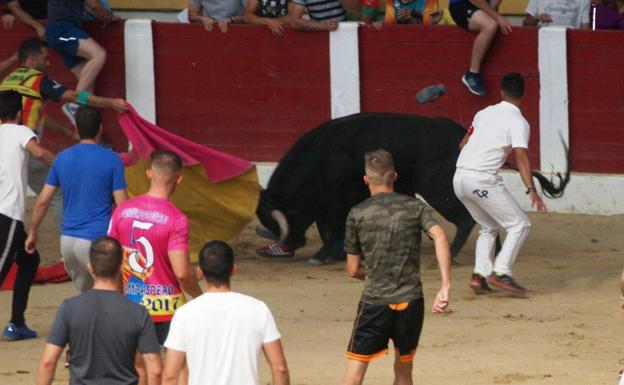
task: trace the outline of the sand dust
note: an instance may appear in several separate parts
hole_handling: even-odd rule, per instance
[[[473,258],[476,229],[459,258],[462,265],[453,269],[451,313],[443,315],[427,314],[420,345],[415,362],[414,378],[416,384],[447,385],[466,384],[613,385],[617,383],[617,371],[624,367],[623,315],[619,310],[619,276],[622,266],[624,216],[589,216],[585,215],[531,214],[533,229],[515,267],[515,277],[532,291],[526,299],[513,298],[500,294],[475,297],[467,286]],[[273,311],[282,334],[293,385],[319,385],[338,384],[342,376],[346,360],[343,354],[349,337],[362,284],[347,277],[340,262],[319,267],[308,267],[305,262],[319,244],[315,232],[309,231],[309,244],[292,259],[279,261],[258,259],[253,250],[264,241],[253,234],[257,223],[253,223],[232,243],[238,254],[239,273],[233,279],[234,289],[265,301]],[[0,385],[33,384],[38,360],[58,305],[65,298],[75,294],[72,283],[34,286],[27,316],[28,325],[41,333],[36,340],[0,343]],[[427,307],[431,304],[439,283],[431,242],[424,238],[422,267]],[[364,383],[372,385],[391,385],[393,356],[385,356],[371,364]],[[47,263],[58,258],[58,235],[46,224],[39,247]],[[11,292],[0,292],[0,312],[4,322],[9,316]],[[55,384],[67,384],[68,372],[59,365]],[[270,384],[270,375],[264,362],[261,367],[261,384]],[[445,224],[451,235],[455,230]]]

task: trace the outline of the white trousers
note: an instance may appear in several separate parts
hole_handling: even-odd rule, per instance
[[[512,275],[512,267],[522,246],[527,238],[531,227],[531,223],[527,216],[503,184],[502,177],[486,173],[457,169],[453,182],[455,194],[465,206],[475,220],[480,226],[479,236],[476,243],[474,272],[486,277],[493,272],[503,274]],[[500,251],[494,263],[495,240],[500,229],[504,229],[507,234]]]

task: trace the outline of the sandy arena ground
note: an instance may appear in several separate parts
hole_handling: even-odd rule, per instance
[[[624,367],[623,315],[619,310],[619,274],[622,268],[624,216],[589,216],[585,215],[531,214],[533,230],[516,264],[515,277],[532,291],[526,299],[513,298],[500,294],[476,297],[467,286],[473,258],[476,229],[460,256],[461,266],[454,268],[451,313],[443,315],[427,314],[420,346],[415,363],[415,384],[448,385],[462,384],[611,385],[617,384],[617,371]],[[258,223],[252,223],[233,243],[238,255],[239,272],[233,279],[233,289],[263,299],[272,310],[282,333],[293,385],[326,385],[339,383],[345,366],[344,350],[348,341],[362,284],[348,277],[339,263],[318,267],[308,267],[305,262],[318,246],[318,238],[314,232],[309,232],[309,244],[292,259],[281,261],[258,259],[253,250],[262,242],[253,232]],[[34,384],[37,363],[48,331],[57,308],[63,299],[75,294],[72,283],[33,287],[27,316],[28,324],[41,333],[38,339],[18,342],[0,342],[0,385]],[[427,306],[431,305],[439,283],[431,241],[424,239],[422,267]],[[372,385],[392,384],[392,356],[372,362],[365,383]],[[40,242],[42,254],[48,262],[58,258],[58,236],[48,223],[47,233]],[[2,322],[7,322],[10,306],[10,292],[0,292],[0,310]],[[55,384],[67,384],[68,372],[59,365]],[[270,374],[264,362],[261,368],[261,384],[270,384]],[[451,235],[455,231],[445,224]]]

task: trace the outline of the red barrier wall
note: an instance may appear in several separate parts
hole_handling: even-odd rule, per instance
[[[460,79],[468,68],[474,35],[456,27],[428,26],[395,26],[379,31],[369,28],[359,28],[360,46],[361,106],[363,111],[383,111],[407,113],[434,117],[445,116],[453,119],[465,127],[469,127],[476,112],[490,104],[500,102],[499,83],[501,76],[510,71],[517,71],[523,74],[526,80],[526,95],[522,110],[531,126],[530,147],[530,159],[534,168],[539,168],[539,77],[537,65],[537,34],[535,29],[517,29],[509,36],[498,36],[482,69],[488,90],[488,97],[480,97],[470,94]],[[434,103],[419,105],[414,100],[415,94],[423,87],[441,83],[446,86],[447,93]]]
[[[329,40],[327,33],[304,33],[288,30],[282,39],[275,38],[268,29],[251,26],[236,26],[224,34],[217,31],[207,32],[200,26],[155,23],[153,27],[155,46],[157,117],[159,125],[214,148],[254,161],[276,161],[302,134],[330,117]]]
[[[624,173],[624,43],[623,45],[624,33],[620,31],[568,31],[568,85],[569,93],[571,162],[574,170],[582,172],[617,173]]]
[[[104,28],[98,22],[86,26],[89,33],[101,44],[107,49],[107,63],[97,80],[95,93],[100,96],[113,97],[125,97],[125,80],[123,23],[113,23]],[[25,39],[34,35],[31,29],[18,24],[10,30],[0,29],[0,61],[15,53],[20,43]],[[123,135],[117,123],[116,114],[111,111],[103,111],[105,139],[114,144],[119,151],[127,147],[127,141]],[[50,49],[51,65],[48,74],[54,79],[68,87],[73,89],[76,84],[75,77],[66,69],[58,55]],[[69,139],[60,136],[50,130],[46,130],[42,144],[55,151],[59,151],[72,143]],[[49,101],[47,107],[51,115],[68,127],[72,126],[60,111],[61,104]]]
[[[284,39],[274,38],[266,28],[236,25],[227,34],[203,31],[202,26],[154,23],[157,107],[158,124],[193,140],[253,161],[277,161],[297,138],[330,117],[329,41],[327,33],[303,33],[287,30]],[[490,93],[485,99],[470,95],[459,80],[467,67],[474,35],[455,27],[397,26],[379,31],[360,28],[361,107],[363,111],[387,111],[451,117],[467,127],[476,111],[498,100],[498,80],[507,71],[518,70],[526,76],[527,88],[523,110],[531,126],[531,159],[535,168],[539,167],[539,76],[537,66],[537,30],[516,28],[511,36],[498,36],[483,68]],[[619,71],[624,63],[624,47],[621,43],[622,32],[569,31],[568,36],[568,60],[572,165],[575,171],[624,173],[624,80]],[[103,29],[97,24],[87,28],[108,51],[107,65],[98,80],[96,93],[106,96],[124,96],[123,27],[120,22]],[[29,29],[19,26],[8,31],[0,30],[0,58],[8,57],[17,47],[20,41],[31,34]],[[433,104],[419,105],[414,102],[414,95],[421,87],[444,82],[449,92]],[[123,150],[126,142],[111,111],[104,116],[108,140],[114,142],[117,149]],[[59,58],[53,54],[50,75],[71,87],[75,85],[74,77],[63,67]],[[44,142],[57,150],[70,143],[48,131]],[[54,115],[59,116],[57,104],[52,103]]]

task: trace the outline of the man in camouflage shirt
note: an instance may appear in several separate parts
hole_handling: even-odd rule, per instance
[[[365,180],[372,197],[352,208],[346,222],[345,250],[347,254],[347,271],[351,277],[364,280],[364,289],[359,305],[353,331],[346,355],[348,362],[342,385],[362,385],[367,366],[370,361],[386,353],[388,349],[388,341],[392,338],[395,351],[395,385],[412,385],[413,358],[419,341],[424,315],[424,303],[422,285],[420,279],[420,251],[421,231],[425,231],[434,241],[436,254],[442,277],[442,286],[434,300],[433,313],[443,313],[449,304],[450,274],[450,250],[446,234],[434,217],[431,209],[423,202],[415,198],[395,193],[392,186],[397,178],[391,154],[383,149],[365,154]]]

